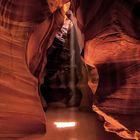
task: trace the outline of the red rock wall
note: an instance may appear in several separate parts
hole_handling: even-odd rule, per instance
[[[87,1],[81,0],[77,1],[73,1],[72,8],[77,18],[78,24],[81,30],[85,35],[85,41],[84,56],[86,61],[90,66],[95,65],[98,71],[99,75],[99,84],[96,93],[97,103],[93,105],[93,110],[102,116],[105,120],[105,127],[107,131],[115,132],[116,133],[124,138],[137,139],[140,137],[140,123],[139,119],[140,115],[140,80],[139,82],[140,76],[140,16],[139,14],[140,4],[137,0],[132,1],[118,0],[99,0],[89,0]]]
[[[138,139],[140,130],[140,123],[139,119],[140,113],[139,77],[140,65],[140,26],[139,5],[138,0],[99,0],[90,0],[86,1],[82,0],[72,0],[73,10],[77,18],[79,27],[85,35],[85,48],[84,50],[86,62],[90,65],[94,65],[97,67],[99,75],[99,85],[96,93],[97,103],[93,105],[93,110],[105,118],[105,127],[107,131],[114,132],[125,138]],[[57,20],[53,18],[61,19],[57,15],[57,14],[52,17],[47,18],[50,14],[45,0],[37,1],[39,0],[23,0],[25,2],[13,0],[0,0],[0,78],[0,115],[2,119],[0,119],[0,139],[15,137],[23,137],[34,133],[38,134],[45,133],[45,118],[41,108],[40,100],[38,94],[38,81],[32,76],[31,72],[38,77],[42,77],[43,69],[46,62],[43,58],[46,48],[50,46],[51,42],[48,40],[53,40],[54,30],[57,30],[59,26],[63,22],[56,22]],[[49,25],[48,27],[44,26],[50,24],[53,19],[55,21],[51,29],[50,37],[47,36]],[[39,32],[41,36],[37,42],[39,45],[34,42],[36,39]],[[44,27],[46,27],[44,33],[43,30]],[[29,65],[30,67],[30,72],[28,67]],[[49,45],[45,45],[49,42]],[[41,50],[39,54],[37,53]],[[34,46],[32,43],[33,40]]]
[[[51,46],[55,36],[56,32],[62,27],[64,18],[63,10],[61,9],[58,10],[52,14],[49,14],[45,21],[44,20],[41,24],[40,23],[32,34],[29,40],[27,48],[27,62],[30,70],[33,74],[34,75],[40,80],[38,81],[42,83],[42,80],[44,73],[45,66],[47,62],[46,53],[47,49]]]
[[[5,139],[15,139],[27,136],[33,134],[42,134],[46,133],[46,127],[45,116],[43,112],[40,100],[38,93],[38,82],[36,78],[31,74],[27,65],[26,59],[27,43],[31,33],[35,28],[39,24],[45,19],[48,11],[45,1],[31,0],[18,1],[14,0],[10,1],[6,0],[0,0],[0,139],[4,140]]]
[[[47,48],[51,45],[55,35],[56,31],[62,26],[64,17],[62,9],[58,10],[52,14],[47,4],[46,0],[40,0],[42,1],[34,0],[26,0],[22,1],[10,0],[0,0],[0,118],[0,139],[15,139],[23,137],[34,134],[46,134],[46,125],[45,116],[43,112],[41,103],[39,95],[38,83],[42,82],[44,71],[44,67],[47,61],[46,58],[46,52]]]

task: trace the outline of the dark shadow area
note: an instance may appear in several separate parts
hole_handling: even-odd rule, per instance
[[[96,92],[96,96],[97,96],[99,102],[103,102],[106,98],[108,96],[112,94],[122,86],[126,84],[126,72],[124,71],[124,67],[125,67],[130,64],[119,62],[121,63],[117,62],[119,63],[108,63],[96,65],[97,69],[98,69],[99,77],[99,82],[98,87]]]
[[[132,12],[132,26],[134,30],[135,34],[135,38],[138,39],[140,39],[140,2],[137,2],[134,6]]]
[[[82,94],[80,89],[77,85],[80,80],[81,74],[81,68],[78,63],[79,63],[80,58],[77,58],[76,54],[79,52],[75,51],[74,55],[73,64],[72,63],[72,57],[70,45],[70,36],[71,38],[70,30],[66,35],[65,30],[67,29],[64,29],[57,33],[52,45],[47,51],[46,58],[47,56],[47,63],[45,68],[46,74],[44,78],[44,82],[41,86],[41,92],[43,96],[47,103],[47,104],[57,102],[61,103],[65,106],[70,107],[76,107],[80,106],[81,101],[82,97]]]

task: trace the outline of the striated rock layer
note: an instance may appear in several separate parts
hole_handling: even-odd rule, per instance
[[[32,75],[28,68],[26,60],[27,43],[31,33],[35,30],[37,25],[44,21],[44,20],[48,15],[48,8],[45,0],[37,1],[39,0],[26,0],[22,1],[10,0],[0,0],[0,139],[4,140],[5,139],[17,139],[28,135],[35,134],[44,134],[46,131],[46,125],[45,118],[38,93],[38,82],[36,78]]]
[[[139,139],[140,135],[140,95],[139,91],[140,85],[140,23],[140,14],[139,16],[140,2],[137,0],[76,0],[71,0],[72,4],[71,8],[77,19],[79,28],[85,36],[85,42],[84,55],[86,63],[91,66],[95,65],[99,74],[99,85],[96,92],[96,98],[97,102],[93,104],[93,110],[103,117],[105,121],[104,125],[107,131],[115,132],[123,138],[134,139]],[[47,49],[51,44],[55,35],[55,31],[59,29],[63,22],[63,15],[61,9],[54,12],[59,7],[64,4],[58,2],[57,8],[55,9],[51,3],[49,3],[50,9],[54,14],[50,13],[45,0],[23,0],[25,2],[13,0],[0,0],[0,119],[0,139],[9,139],[23,137],[34,133],[39,134],[45,133],[46,129],[45,122],[45,118],[41,108],[41,104],[38,94],[38,81],[32,75],[30,71],[38,78],[40,83],[43,75],[44,68],[47,62],[44,58]],[[50,0],[48,2],[56,2]]]
[[[85,41],[84,56],[87,63],[92,66],[95,65],[98,71],[99,75],[99,84],[96,93],[97,104],[95,102],[92,109],[104,118],[105,122],[104,126],[107,131],[114,132],[120,136],[124,138],[133,139],[140,139],[140,81],[140,18],[139,12],[140,8],[140,3],[136,0],[99,0],[87,0],[89,1],[79,0],[80,1],[73,0],[72,3],[72,9],[77,18],[77,22],[81,31],[85,36]]]

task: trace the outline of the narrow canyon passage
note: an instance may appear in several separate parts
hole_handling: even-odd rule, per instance
[[[0,0],[0,140],[122,140],[120,139],[140,140],[140,13],[140,0],[23,0]]]

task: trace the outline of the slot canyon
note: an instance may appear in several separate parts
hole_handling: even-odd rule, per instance
[[[125,140],[140,140],[140,0],[0,0],[0,140]]]

